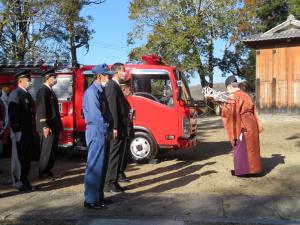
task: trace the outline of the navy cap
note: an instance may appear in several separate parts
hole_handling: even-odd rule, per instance
[[[233,83],[237,83],[237,80],[235,76],[234,75],[230,75],[232,76],[227,77],[225,81],[225,87],[226,87],[231,84]]]
[[[28,69],[24,70],[26,69],[22,70],[15,74],[14,77],[18,79],[21,78],[30,78],[31,77],[30,70]]]
[[[51,69],[49,70],[48,70],[41,74],[42,77],[53,76],[57,76],[57,74],[55,74],[55,69]]]
[[[106,65],[108,64],[99,64],[101,65],[97,65],[93,67],[92,72],[95,74],[100,74],[112,76],[117,73],[114,71],[109,70],[108,66]]]

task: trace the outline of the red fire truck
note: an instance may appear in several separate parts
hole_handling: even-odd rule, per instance
[[[160,149],[186,149],[196,144],[197,112],[195,105],[191,97],[187,83],[182,72],[173,66],[164,65],[158,60],[146,60],[146,64],[126,64],[127,77],[130,81],[132,95],[128,96],[128,100],[132,108],[135,112],[134,117],[134,129],[135,135],[130,144],[130,149],[132,157],[135,161],[148,161],[154,158]],[[61,63],[60,65],[56,65],[57,83],[53,88],[58,97],[63,127],[59,143],[61,147],[70,148],[77,150],[86,150],[85,140],[84,136],[85,126],[82,109],[82,97],[86,88],[93,82],[92,66],[82,66],[77,69],[71,69],[65,64]],[[40,74],[45,70],[55,65],[40,63],[33,65],[18,63],[18,65],[0,65],[0,85],[9,87],[11,90],[16,86],[13,75],[19,70],[25,68],[30,68],[32,71],[32,80],[33,86],[30,92],[35,100],[37,89],[42,85],[43,81]]]

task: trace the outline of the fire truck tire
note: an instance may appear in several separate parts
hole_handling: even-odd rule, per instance
[[[131,156],[134,162],[139,163],[147,163],[149,162],[157,156],[158,148],[156,143],[154,139],[148,133],[142,132],[135,132],[134,138],[131,141],[129,146],[130,150]]]

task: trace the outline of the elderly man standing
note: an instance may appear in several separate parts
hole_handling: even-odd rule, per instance
[[[2,137],[5,127],[6,111],[7,111],[6,108],[5,103],[2,99],[2,88],[0,85],[0,153],[2,153],[3,149],[2,141]],[[1,174],[1,170],[0,172]]]
[[[4,102],[1,98],[2,92],[2,88],[0,85],[0,154],[2,153],[3,149],[2,137],[4,129],[5,117],[5,107]],[[0,175],[2,173],[1,169],[0,171]]]
[[[13,187],[21,191],[25,191],[32,190],[32,187],[28,180],[28,176],[30,169],[30,165],[35,148],[36,150],[35,141],[35,111],[34,102],[31,95],[28,91],[31,86],[31,81],[30,70],[24,70],[15,75],[17,80],[18,88],[13,91],[9,96],[8,110],[11,129],[12,149],[12,177]]]
[[[110,80],[105,88],[105,92],[109,105],[109,109],[112,115],[112,132],[113,130],[112,138],[110,141],[110,152],[108,165],[108,169],[106,177],[105,187],[105,191],[115,193],[122,192],[126,190],[119,185],[118,181],[127,182],[129,181],[124,172],[126,168],[127,162],[127,154],[125,146],[126,141],[128,134],[128,120],[129,116],[130,106],[123,93],[120,86],[120,81],[125,79],[125,69],[124,64],[120,63],[116,63],[112,66],[112,70],[117,72],[116,73],[111,80]]]
[[[37,130],[40,136],[40,143],[41,153],[40,157],[39,178],[42,179],[56,179],[52,172],[54,165],[56,157],[58,146],[59,134],[62,129],[62,124],[59,110],[58,101],[57,97],[52,88],[57,82],[56,77],[57,76],[54,71],[54,68],[45,72],[41,75],[44,79],[44,84],[38,91],[36,100],[37,104]]]
[[[104,199],[104,194],[103,190],[106,171],[106,162],[105,162],[107,155],[107,140],[110,118],[110,113],[108,109],[108,105],[103,88],[109,80],[108,76],[112,76],[115,72],[109,70],[107,64],[103,64],[94,67],[92,71],[94,74],[94,81],[90,87],[85,91],[83,99],[83,111],[86,124],[86,130],[85,134],[86,138],[86,143],[88,147],[88,155],[85,176],[84,180],[85,186],[85,196],[84,207],[95,209],[103,209],[107,208],[106,204],[110,203],[108,200]]]

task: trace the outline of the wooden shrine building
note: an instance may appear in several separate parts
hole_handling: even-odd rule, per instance
[[[254,35],[247,38],[242,41],[248,46],[256,49],[256,102],[258,110],[264,112],[300,113],[300,21],[296,20],[291,14],[285,22],[262,34]]]

